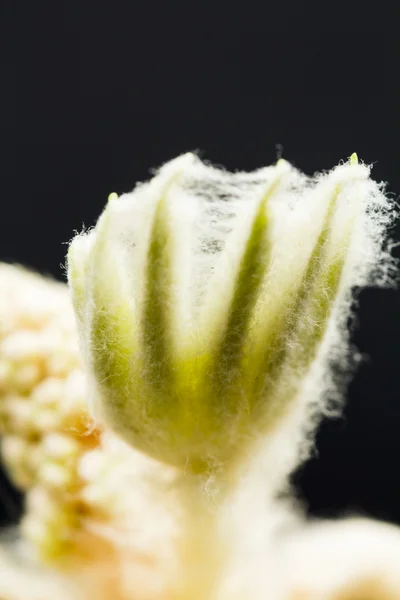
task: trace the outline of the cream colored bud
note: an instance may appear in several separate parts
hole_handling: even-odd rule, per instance
[[[62,418],[58,410],[54,407],[35,407],[32,417],[32,422],[37,432],[43,435],[47,434],[49,432],[62,428],[63,422]]]
[[[40,481],[51,489],[56,489],[65,490],[74,482],[75,476],[66,466],[51,462],[45,462],[41,467],[38,476]]]
[[[82,413],[82,411],[86,412],[88,407],[87,391],[86,376],[84,372],[75,368],[74,368],[65,381],[64,394],[64,398],[62,403],[60,406],[60,410],[63,415]]]
[[[23,365],[21,365],[15,373],[13,380],[13,384],[17,392],[22,393],[29,393],[35,385],[37,385],[43,376],[43,369],[39,363],[30,363]]]
[[[48,377],[33,390],[32,400],[35,405],[42,407],[57,407],[62,404],[64,393],[64,381],[58,378],[52,377]]]
[[[1,401],[8,416],[9,430],[18,433],[28,435],[34,431],[33,414],[34,408],[27,398],[16,396],[8,396]]]
[[[98,480],[107,468],[107,455],[105,456],[103,450],[97,449],[89,452],[82,456],[79,462],[79,468],[78,470],[80,477],[88,482],[95,480]]]
[[[37,332],[25,330],[17,330],[7,337],[2,343],[0,347],[0,353],[7,360],[15,362],[21,362],[34,361],[42,358],[43,354],[40,343],[38,343],[38,337]]]
[[[25,461],[29,447],[29,444],[22,438],[16,435],[8,435],[3,438],[1,442],[1,452],[3,457],[5,461],[9,463],[20,462]]]
[[[29,460],[30,444],[24,439],[16,435],[7,435],[1,441],[1,454],[4,464],[10,472],[16,486],[23,490],[32,483],[32,475],[29,466]]]
[[[111,489],[104,481],[101,481],[97,484],[92,484],[84,487],[81,493],[82,500],[94,509],[101,510],[102,513],[113,510],[115,502],[117,496],[115,490]]]
[[[57,511],[57,500],[52,495],[47,488],[37,485],[31,489],[27,495],[26,506],[28,511],[36,516],[41,516],[45,517],[49,515],[55,515]]]
[[[44,438],[42,446],[45,456],[57,461],[62,461],[77,456],[80,450],[80,445],[78,441],[70,436],[56,432],[49,434]]]
[[[72,369],[76,368],[78,363],[77,358],[77,350],[74,356],[66,352],[61,352],[55,353],[48,358],[46,362],[47,368],[52,375],[56,377],[64,377],[68,376]]]

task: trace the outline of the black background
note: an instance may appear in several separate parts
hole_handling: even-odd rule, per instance
[[[66,243],[83,224],[93,225],[111,191],[129,191],[137,180],[146,179],[150,169],[185,151],[196,150],[206,159],[232,169],[250,170],[275,161],[279,153],[307,173],[330,168],[355,151],[363,161],[374,164],[373,177],[389,182],[389,191],[396,196],[400,193],[400,173],[398,162],[400,88],[398,81],[399,44],[388,33],[386,26],[391,17],[382,5],[369,14],[347,6],[343,12],[309,2],[307,10],[300,2],[253,6],[245,1],[224,11],[216,5],[162,2],[87,3],[75,1],[9,3],[1,4],[1,111],[1,213],[0,260],[17,261],[62,279]],[[362,513],[400,523],[400,393],[398,349],[400,336],[400,295],[391,289],[362,291],[353,340],[367,357],[350,387],[344,417],[322,425],[314,458],[294,477],[299,495],[304,498],[312,514],[327,515]],[[18,512],[15,496],[5,479],[1,483],[3,520],[16,520]],[[396,226],[391,235],[400,240],[400,230]]]

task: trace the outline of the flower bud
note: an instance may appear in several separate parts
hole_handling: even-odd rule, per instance
[[[157,458],[198,472],[234,460],[248,443],[264,437],[299,407],[322,402],[332,387],[330,358],[347,357],[346,330],[352,287],[377,280],[377,266],[391,264],[382,250],[383,231],[390,220],[388,201],[378,185],[369,179],[369,168],[358,163],[357,156],[325,175],[307,178],[281,159],[276,165],[250,173],[229,173],[204,164],[190,153],[166,164],[149,183],[138,185],[133,192],[117,198],[113,193],[94,230],[73,239],[68,256],[69,279],[80,332],[83,354],[92,377],[95,404],[101,415],[126,441]]]

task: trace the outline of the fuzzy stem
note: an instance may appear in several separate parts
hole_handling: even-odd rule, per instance
[[[220,513],[221,507],[201,489],[196,484],[192,477],[184,477],[181,482],[181,494],[183,509],[181,528],[181,535],[177,542],[177,552],[179,569],[178,574],[179,579],[168,596],[172,600],[211,600],[218,589],[227,560],[228,550],[227,545],[222,538],[220,530]]]

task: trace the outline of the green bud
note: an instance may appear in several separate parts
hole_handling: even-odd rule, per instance
[[[250,173],[228,173],[204,164],[190,153],[166,164],[149,183],[139,185],[131,194],[111,195],[95,229],[72,240],[68,260],[69,277],[81,338],[83,353],[92,378],[94,401],[102,417],[128,442],[158,459],[199,472],[236,460],[247,445],[276,430],[300,406],[320,406],[334,388],[330,360],[348,354],[346,323],[349,316],[352,288],[372,281],[382,283],[390,261],[382,248],[384,229],[390,221],[389,204],[380,187],[369,179],[369,168],[359,164],[356,155],[326,175],[307,178],[281,159],[276,165]]]

